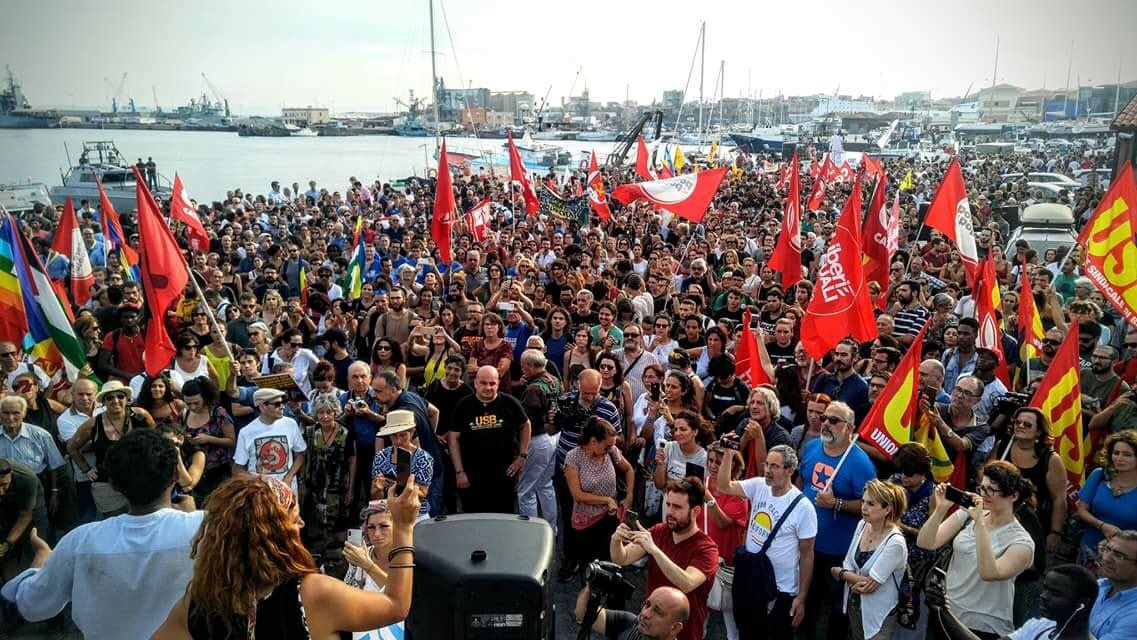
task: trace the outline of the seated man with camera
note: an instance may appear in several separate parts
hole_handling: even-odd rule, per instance
[[[658,587],[644,599],[638,616],[632,612],[600,609],[590,629],[614,640],[674,640],[685,626],[690,614],[688,599],[681,591],[672,587]],[[578,595],[575,611],[578,622],[582,622],[585,616],[587,604],[592,596],[591,590],[593,582],[598,575],[611,576],[611,572],[603,566],[612,563],[594,563],[600,567],[590,573],[589,583]]]
[[[670,482],[666,487],[664,506],[665,521],[645,530],[637,520],[621,522],[612,537],[610,545],[611,562],[626,566],[648,556],[646,590],[650,593],[663,586],[675,587],[689,597],[690,620],[678,634],[679,640],[701,640],[708,612],[707,599],[718,564],[718,549],[713,540],[696,526],[704,508],[705,490],[702,481],[691,476],[683,480]]]

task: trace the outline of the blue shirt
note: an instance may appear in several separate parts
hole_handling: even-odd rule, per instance
[[[402,391],[390,407],[389,411],[402,409],[411,411],[415,415],[416,432],[420,449],[426,451],[431,457],[433,461],[433,478],[442,478],[443,471],[441,447],[430,423],[427,401],[412,391]]]
[[[868,385],[864,378],[858,375],[849,375],[842,383],[835,372],[818,377],[814,386],[814,392],[827,394],[831,399],[843,402],[854,408],[861,407],[868,403]]]
[[[965,360],[961,360],[959,351],[955,348],[949,348],[944,355],[943,361],[945,368],[945,373],[943,386],[943,390],[950,393],[950,390],[953,389],[960,376],[970,374],[974,371],[978,354],[977,350],[973,350],[970,356]]]
[[[1099,579],[1099,593],[1090,613],[1090,631],[1097,640],[1131,640],[1137,637],[1137,588],[1132,588],[1109,596],[1112,586],[1108,579]]]
[[[556,469],[563,469],[565,457],[571,450],[577,446],[584,423],[564,428],[560,432],[557,444],[556,457]],[[603,419],[611,423],[618,433],[622,432],[622,420],[613,402],[598,396],[595,402],[589,410],[589,415]],[[579,391],[575,391],[571,394],[572,402],[579,402]]]
[[[843,556],[849,549],[860,516],[817,507],[817,534],[815,544],[816,551],[835,556]],[[808,500],[815,504],[817,494],[823,490],[839,461],[840,456],[830,456],[825,453],[822,442],[819,437],[806,445],[801,458],[800,469],[802,480],[802,490]],[[876,477],[876,471],[866,452],[854,445],[833,481],[833,493],[836,498],[847,500],[861,499],[865,484]]]
[[[377,424],[371,420],[358,414],[351,413],[344,416],[349,422],[348,427],[354,441],[358,444],[373,450],[375,445],[378,428]],[[349,401],[361,400],[365,401],[372,412],[382,413],[378,400],[368,393],[363,397],[357,397],[352,391],[348,391],[339,396],[340,406],[346,408]]]
[[[1107,485],[1101,467],[1093,470],[1084,483],[1079,493],[1079,501],[1087,506],[1093,515],[1104,522],[1126,530],[1137,528],[1137,491],[1129,491],[1115,498]],[[1082,544],[1091,549],[1096,549],[1097,544],[1102,541],[1104,537],[1100,530],[1093,527],[1086,527],[1083,536]]]
[[[415,483],[420,486],[429,487],[433,478],[434,459],[420,447],[414,450],[411,461],[411,471],[415,478]],[[397,474],[392,460],[393,448],[389,446],[378,451],[374,457],[371,469],[371,475],[372,479],[382,475],[393,477]],[[420,516],[429,516],[429,501],[423,500],[420,505]]]

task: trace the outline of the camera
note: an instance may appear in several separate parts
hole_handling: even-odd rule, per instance
[[[555,427],[559,432],[567,429],[578,430],[586,424],[590,416],[589,409],[581,406],[576,396],[571,393],[559,395],[554,403],[555,413],[553,422]]]
[[[1009,417],[1013,415],[1017,410],[1027,405],[1030,399],[1029,395],[1025,393],[1015,392],[1008,392],[996,400],[994,414]]]
[[[624,576],[623,567],[612,562],[596,560],[589,564],[584,571],[584,578],[592,593],[607,599],[626,600],[630,598],[635,588]]]
[[[353,401],[353,408],[357,411],[361,411],[367,409],[368,407],[367,403],[363,400],[357,400],[359,399]]]
[[[724,436],[719,440],[723,448],[738,451],[740,451],[740,440],[737,438]]]

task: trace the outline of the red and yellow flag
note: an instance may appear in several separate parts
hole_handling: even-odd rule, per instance
[[[1037,390],[1028,405],[1040,409],[1050,422],[1050,434],[1053,440],[1053,448],[1058,454],[1066,470],[1068,483],[1074,487],[1080,487],[1085,477],[1086,447],[1083,437],[1078,334],[1078,324],[1072,323],[1068,333],[1043,377]]]
[[[977,284],[976,308],[979,327],[976,346],[994,351],[998,358],[996,375],[1009,389],[1011,382],[1002,345],[1002,331],[1003,323],[997,312],[1001,309],[1001,301],[994,261],[994,256],[991,252],[982,264]]]
[[[1124,161],[1121,172],[1114,181],[1080,234],[1079,242],[1085,249],[1084,272],[1112,305],[1122,313],[1130,325],[1137,325],[1137,271],[1134,267],[1137,262],[1137,244],[1133,241],[1137,230],[1137,182],[1134,178],[1132,164]]]
[[[308,304],[308,273],[307,268],[302,266],[299,275],[299,285],[301,305],[306,309]]]
[[[1030,281],[1030,275],[1025,263],[1020,266],[1020,276],[1021,282],[1018,312],[1018,328],[1021,338],[1020,357],[1024,363],[1041,353],[1042,341],[1045,334],[1037,308],[1036,308]]]

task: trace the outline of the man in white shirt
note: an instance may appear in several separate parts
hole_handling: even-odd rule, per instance
[[[790,640],[793,636],[793,628],[801,624],[813,571],[814,541],[817,534],[817,517],[812,503],[807,499],[796,499],[803,494],[790,482],[799,461],[794,449],[786,445],[776,445],[767,454],[765,477],[755,477],[744,480],[731,480],[733,456],[724,456],[717,478],[718,493],[749,498],[751,509],[745,543],[747,555],[758,554],[766,544],[772,530],[782,521],[766,551],[775,575],[777,594],[767,594],[773,598],[767,606],[736,607],[734,614],[742,638],[766,637],[775,640]],[[750,584],[738,573],[741,568],[736,558],[734,597],[736,602],[750,602],[753,598],[746,598]]]
[[[254,405],[259,413],[258,417],[242,429],[239,433],[233,458],[233,473],[245,473],[275,478],[291,485],[293,491],[298,492],[297,476],[303,468],[306,456],[306,444],[298,424],[291,418],[284,417],[285,392],[275,389],[259,389],[253,394]]]
[[[107,453],[106,465],[112,486],[127,498],[130,512],[76,528],[64,536],[53,551],[34,533],[31,542],[37,551],[31,567],[3,586],[2,597],[16,604],[20,614],[29,621],[44,621],[60,613],[68,603],[72,604],[72,619],[87,640],[118,640],[124,638],[149,638],[164,620],[170,608],[183,595],[194,570],[189,547],[205,512],[184,513],[171,508],[170,497],[176,478],[178,450],[170,440],[151,429],[137,429],[126,434]]]
[[[64,443],[68,443],[84,422],[95,414],[97,387],[93,381],[79,377],[73,385],[71,391],[72,405],[57,417],[57,425],[59,436]],[[83,523],[90,522],[98,518],[91,491],[91,479],[72,461],[78,501],[79,521]],[[84,456],[91,468],[97,465],[94,452],[86,452]]]

